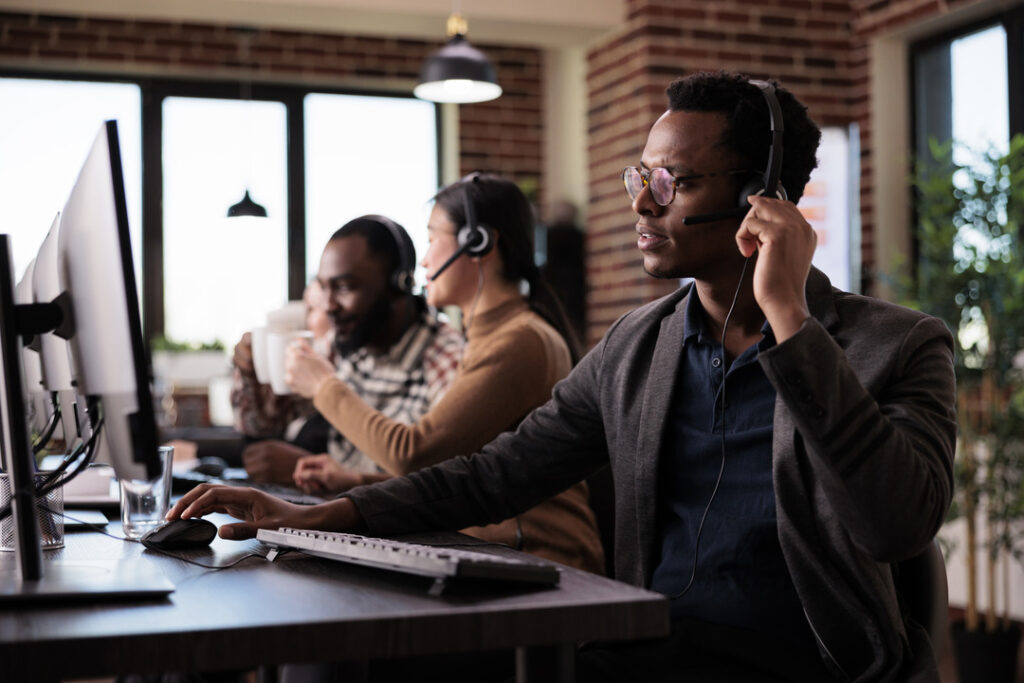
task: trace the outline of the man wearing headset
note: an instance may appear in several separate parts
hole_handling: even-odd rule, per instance
[[[331,236],[322,255],[316,282],[325,296],[323,301],[331,326],[328,342],[338,373],[370,404],[393,419],[413,424],[439,399],[456,372],[464,340],[458,332],[428,311],[423,298],[412,294],[415,259],[413,242],[402,227],[384,216],[368,215],[350,221]],[[252,480],[290,484],[298,458],[325,450],[351,473],[354,484],[376,479],[377,466],[317,415],[310,401],[297,396],[278,396],[257,381],[252,363],[251,343],[247,336],[235,347],[235,386],[231,395],[237,421],[247,436],[264,438],[246,447],[241,457]],[[328,439],[311,450],[309,440],[288,439],[285,426],[311,413],[323,426]]]
[[[206,488],[187,495],[170,514],[194,517],[221,505],[246,522],[220,528],[223,538],[247,538],[263,527],[289,526],[349,530],[376,535],[501,520],[610,463],[615,483],[615,578],[663,592],[672,599],[672,636],[637,645],[583,648],[576,664],[579,681],[938,681],[935,658],[924,630],[901,613],[890,564],[917,554],[930,545],[950,506],[955,429],[952,339],[942,321],[884,302],[832,289],[826,277],[811,266],[816,236],[795,206],[810,175],[820,134],[803,106],[785,89],[728,73],[702,74],[675,81],[668,89],[669,108],[652,127],[639,166],[624,170],[645,270],[657,278],[693,278],[692,285],[622,316],[554,392],[552,400],[477,453],[374,486],[361,487],[336,500],[305,510],[258,494]]]

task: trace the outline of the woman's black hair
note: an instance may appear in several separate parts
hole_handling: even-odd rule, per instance
[[[564,339],[569,349],[574,366],[580,357],[580,343],[556,294],[543,279],[534,259],[534,218],[531,205],[517,185],[510,180],[493,174],[474,174],[473,179],[464,179],[443,188],[432,198],[445,212],[457,229],[466,224],[465,197],[471,201],[479,224],[491,229],[498,235],[497,245],[506,281],[517,285],[523,279],[529,284],[528,304],[530,308],[550,324]]]

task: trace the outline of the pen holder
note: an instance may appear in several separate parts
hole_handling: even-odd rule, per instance
[[[50,492],[42,499],[36,500],[35,507],[40,533],[42,550],[56,549],[64,547],[63,488],[59,487]],[[14,552],[15,548],[15,527],[13,515],[9,515],[0,522],[0,551]],[[0,474],[0,510],[11,502],[11,488],[9,474]],[[36,484],[40,484],[47,473],[36,473]]]

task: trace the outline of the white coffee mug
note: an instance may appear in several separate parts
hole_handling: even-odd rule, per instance
[[[267,327],[273,331],[294,330],[298,330],[305,329],[306,307],[304,302],[300,300],[298,301],[291,301],[279,308],[268,312],[266,317],[267,321]]]
[[[267,348],[267,337],[269,330],[266,326],[254,328],[251,332],[251,346],[253,367],[258,381],[262,384],[266,384],[270,382]]]
[[[303,339],[311,344],[313,337],[313,332],[306,330],[291,330],[289,331],[270,331],[267,336],[267,353],[270,384],[275,394],[284,395],[293,393],[285,380],[285,350],[292,342],[298,339]]]

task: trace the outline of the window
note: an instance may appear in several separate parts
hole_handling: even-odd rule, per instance
[[[800,210],[817,234],[817,244],[812,265],[825,272],[834,286],[851,292],[859,286],[859,239],[857,174],[851,170],[851,163],[858,159],[857,149],[851,149],[858,137],[857,130],[831,126],[822,128],[822,137],[818,153],[818,165],[812,172],[799,203]]]
[[[426,226],[430,208],[428,201],[438,189],[438,155],[435,108],[431,103],[413,99],[321,94],[310,94],[305,99],[306,210],[307,214],[306,270],[309,277],[316,273],[323,248],[330,235],[350,219],[366,214],[384,214],[404,226],[413,239],[418,259],[424,255],[427,244]]]
[[[203,98],[169,97],[163,101],[163,251],[165,336],[176,341],[201,342],[219,340],[230,349],[246,330],[261,324],[267,311],[281,306],[288,300],[286,114],[284,103]],[[242,199],[245,190],[268,211],[267,218],[226,217],[227,208]]]
[[[915,133],[915,150],[918,158],[929,158],[929,139],[943,142],[952,139],[964,147],[958,154],[964,154],[966,149],[983,150],[991,147],[1006,151],[1009,139],[1009,95],[1007,49],[1007,32],[1000,23],[940,42],[936,45],[918,51],[915,57],[915,110],[917,122]]]
[[[347,220],[365,213],[384,213],[407,227],[421,255],[426,241],[427,201],[437,189],[439,174],[436,105],[407,97],[340,94],[286,86],[252,85],[248,101],[240,101],[240,84],[149,79],[131,83],[81,79],[0,77],[0,232],[12,234],[16,274],[22,274],[64,202],[102,120],[118,119],[137,277],[140,285],[145,336],[151,338],[164,334],[177,341],[197,343],[219,339],[230,347],[242,331],[258,324],[266,310],[298,296],[317,267],[325,240]],[[226,218],[227,208],[241,199],[246,188],[268,211],[268,219]]]
[[[1018,8],[995,18],[913,45],[911,49],[913,76],[913,150],[917,159],[927,164],[932,157],[929,143],[953,141],[953,160],[960,166],[974,166],[974,156],[990,153],[1007,153],[1011,136],[1024,132],[1024,86],[1021,82],[1024,63],[1014,64],[1014,54],[1020,60],[1024,46],[1024,32],[1020,28],[1024,18],[1024,9]],[[956,175],[953,183],[963,183],[967,178]],[[972,239],[969,230],[962,238]]]
[[[11,235],[16,279],[20,278],[28,264],[34,257],[57,212],[61,210],[96,135],[105,120],[116,119],[118,123],[130,224],[137,278],[141,263],[141,97],[139,85],[104,82],[0,78],[0,179],[0,232]]]

